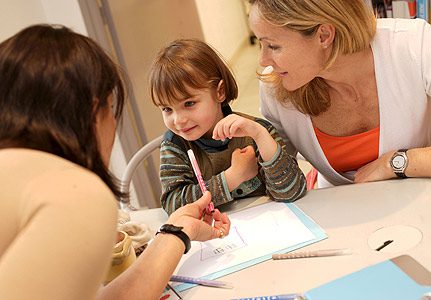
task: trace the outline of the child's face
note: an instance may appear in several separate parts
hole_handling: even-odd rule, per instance
[[[193,141],[202,137],[211,138],[214,127],[217,122],[223,118],[221,104],[224,100],[224,92],[219,88],[214,88],[210,89],[188,89],[189,95],[195,95],[187,99],[176,101],[174,105],[162,107],[161,108],[165,126],[178,135],[189,141]]]

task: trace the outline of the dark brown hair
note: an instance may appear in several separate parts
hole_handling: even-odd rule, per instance
[[[200,89],[216,88],[222,79],[224,83],[224,89],[226,98],[222,104],[226,104],[238,97],[238,90],[237,85],[233,76],[227,65],[216,51],[204,42],[193,39],[180,39],[174,41],[159,52],[150,70],[150,92],[153,103],[157,106],[167,106],[175,101],[193,97],[187,92],[187,88]]]
[[[0,149],[12,147],[28,148],[48,152],[67,159],[96,173],[109,187],[117,197],[123,196],[118,187],[118,183],[103,163],[99,149],[96,135],[95,122],[98,111],[108,108],[108,96],[114,92],[115,118],[121,117],[125,99],[124,82],[116,65],[95,42],[62,26],[42,25],[34,25],[23,30],[0,44]]]

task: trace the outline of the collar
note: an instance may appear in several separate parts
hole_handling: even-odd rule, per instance
[[[203,138],[201,138],[195,141],[195,142],[198,147],[205,151],[209,153],[213,153],[225,150],[227,148],[230,141],[231,140],[227,139],[223,141],[211,139]],[[232,110],[228,104],[226,104],[222,106],[222,110],[223,114],[225,117],[228,115],[232,114]]]

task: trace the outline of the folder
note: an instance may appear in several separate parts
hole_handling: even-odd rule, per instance
[[[331,300],[338,299],[361,300],[365,299],[370,300],[377,300],[388,299],[395,300],[420,299],[426,293],[431,292],[431,273],[418,262],[409,255],[402,255],[365,268],[330,282],[308,291],[304,295],[307,300]]]

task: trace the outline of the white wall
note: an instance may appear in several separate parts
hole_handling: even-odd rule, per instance
[[[88,35],[78,2],[75,0],[40,0],[42,4],[46,17],[49,23],[61,24],[69,27],[76,32],[86,35]]]
[[[41,1],[37,0],[1,0],[0,5],[0,41],[2,41],[16,33],[21,29],[31,24],[45,22],[47,21],[46,17]]]
[[[2,41],[26,27],[33,24],[42,23],[56,23],[65,25],[82,34],[87,34],[80,9],[76,0],[0,0],[0,41]]]
[[[244,0],[219,0],[215,1],[203,0],[195,0],[204,36],[205,41],[217,49],[226,60],[230,61],[238,49],[249,36],[249,31],[245,11]]]

